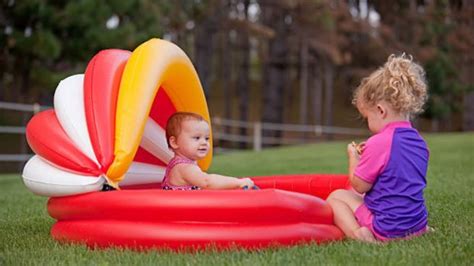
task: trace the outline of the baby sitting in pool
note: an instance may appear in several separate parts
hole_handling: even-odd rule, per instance
[[[249,178],[238,178],[214,174],[210,174],[203,172],[197,164],[197,160],[203,159],[209,151],[210,145],[209,141],[210,129],[209,125],[199,114],[184,112],[177,112],[169,118],[166,128],[166,136],[169,147],[175,154],[168,164],[162,184],[162,188],[166,190],[187,190],[210,189],[234,189],[247,187],[250,188],[254,186],[253,181]]]

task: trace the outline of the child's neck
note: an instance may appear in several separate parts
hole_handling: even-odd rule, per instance
[[[189,160],[196,161],[189,158],[188,157],[183,155],[180,153],[176,151],[174,151],[174,155],[175,157],[179,157]]]
[[[384,120],[383,118],[383,126],[387,126],[386,125],[391,123],[396,122],[404,121],[409,122],[410,120],[408,115],[406,115],[398,113],[392,113],[388,115],[387,114],[387,118],[386,116]]]

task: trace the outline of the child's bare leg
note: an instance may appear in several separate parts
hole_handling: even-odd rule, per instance
[[[365,227],[361,227],[355,218],[354,213],[357,208],[363,203],[363,198],[359,195],[351,191],[343,190],[336,190],[328,197],[327,201],[331,206],[333,210],[334,216],[334,221],[337,226],[350,238],[355,239],[366,242],[376,242],[375,238],[372,233],[369,229]]]
[[[365,242],[375,243],[376,241],[376,240],[372,232],[366,227],[358,227],[360,228],[355,230],[357,231],[354,231],[355,239]]]
[[[354,231],[360,227],[355,218],[351,209],[347,204],[336,197],[329,197],[327,200],[331,206],[333,210],[334,220],[335,224],[350,238],[355,238]]]

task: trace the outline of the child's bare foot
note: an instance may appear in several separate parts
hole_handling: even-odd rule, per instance
[[[355,239],[363,242],[374,243],[376,243],[377,242],[374,236],[370,230],[366,227],[361,227],[354,231],[354,233]]]

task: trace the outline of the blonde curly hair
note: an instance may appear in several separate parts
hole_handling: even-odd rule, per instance
[[[427,91],[427,86],[425,78],[425,72],[421,66],[413,61],[412,56],[406,56],[404,53],[400,56],[390,55],[386,63],[367,77],[362,80],[360,85],[354,91],[352,103],[356,106],[373,107],[380,101],[384,101],[391,105],[394,110],[402,114],[410,116],[423,112],[423,106],[427,100],[428,96]]]

